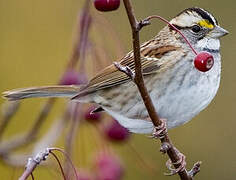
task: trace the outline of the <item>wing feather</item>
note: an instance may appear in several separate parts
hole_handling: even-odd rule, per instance
[[[78,98],[91,93],[95,92],[95,91],[110,87],[124,83],[131,80],[126,74],[120,71],[116,68],[114,64],[112,64],[101,71],[93,78],[92,78],[87,86],[80,91],[80,93],[74,98]],[[169,46],[158,47],[153,45],[152,45],[151,44],[149,48],[143,48],[143,50],[141,46],[141,62],[144,76],[150,74],[157,72],[161,67],[163,63],[166,63],[166,61],[163,61],[162,58],[164,54],[169,53],[175,51],[181,47]],[[124,66],[128,66],[132,71],[135,71],[135,65],[134,61],[133,52],[129,52],[120,62],[120,64]]]

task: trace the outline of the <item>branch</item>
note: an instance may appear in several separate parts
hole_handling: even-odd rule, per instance
[[[8,102],[4,104],[2,110],[3,108],[3,113],[2,117],[0,121],[0,141],[1,139],[3,134],[11,119],[15,114],[19,108],[20,104],[19,101],[14,101],[16,102]]]
[[[124,0],[124,3],[125,7],[129,20],[132,30],[133,43],[133,47],[135,64],[135,75],[134,80],[136,84],[143,99],[145,105],[149,114],[149,115],[153,122],[154,126],[158,126],[162,124],[161,123],[160,119],[157,114],[155,110],[155,108],[149,95],[146,87],[145,87],[143,78],[142,71],[140,56],[140,49],[139,32],[143,26],[140,26],[141,24],[137,22],[137,21],[134,14],[133,9],[129,0]]]
[[[46,149],[45,150],[40,152],[33,158],[29,158],[27,163],[26,168],[24,172],[20,178],[18,179],[21,180],[26,180],[27,178],[28,177],[29,177],[37,166],[38,165],[42,162],[40,161],[42,161],[46,160],[49,154],[50,153],[48,148]]]
[[[74,165],[73,164],[73,163],[69,156],[66,152],[59,148],[55,148],[51,147],[53,148],[46,148],[43,150],[39,152],[32,158],[28,158],[28,161],[26,165],[25,170],[19,179],[20,180],[26,180],[31,174],[31,177],[34,170],[41,162],[46,160],[48,157],[50,153],[54,156],[56,160],[60,167],[62,174],[64,178],[65,179],[66,179],[63,168],[62,167],[59,159],[58,158],[52,151],[58,151],[60,152],[67,158],[71,165],[75,174],[76,179],[78,179],[78,175]]]
[[[137,22],[134,13],[130,0],[123,0],[130,24],[131,25],[133,41],[133,47],[135,66],[135,72],[134,81],[137,86],[147,110],[150,117],[155,127],[161,126],[162,122],[157,113],[151,99],[145,86],[143,78],[142,71],[140,56],[140,47],[139,36],[139,32],[142,28],[143,27],[151,23],[147,22],[149,21],[145,21]],[[180,166],[181,158],[179,157],[179,153],[177,150],[173,145],[168,135],[168,133],[165,133],[161,139],[160,137],[160,139],[162,143],[162,152],[167,153],[172,163],[176,169],[180,168],[181,164]],[[188,171],[184,168],[186,167],[182,167],[181,171],[177,171],[179,175],[182,180],[192,180],[192,175],[188,173]]]
[[[44,105],[40,111],[39,115],[37,116],[31,129],[27,132],[7,140],[0,143],[0,160],[6,158],[4,157],[14,150],[18,148],[29,144],[33,142],[36,138],[38,134],[38,133],[49,114],[56,101],[56,98],[51,98],[47,100],[47,101]],[[80,35],[76,40],[71,57],[69,60],[65,69],[65,73],[68,69],[75,67],[78,63],[79,59],[83,59],[81,60],[84,61],[85,52],[88,36],[88,32],[90,27],[91,21],[91,17],[89,13],[88,12],[89,5],[89,1],[86,1],[85,4],[80,20],[78,24],[78,31]],[[19,102],[16,103],[11,105],[12,106],[7,107],[3,115],[3,117],[0,123],[0,139],[10,120],[17,110],[19,105]],[[81,62],[81,69],[83,69],[83,62]],[[59,85],[60,83],[60,79],[58,83]]]
[[[72,110],[72,114],[70,118],[70,126],[69,130],[65,139],[65,151],[69,157],[70,158],[71,158],[73,153],[72,149],[74,144],[73,143],[75,140],[75,136],[76,136],[80,121],[81,117],[81,111],[82,107],[80,103],[76,103],[72,102],[71,105]],[[70,179],[70,174],[71,176],[70,169],[70,164],[69,159],[66,159],[64,165],[66,178],[69,179]]]
[[[81,58],[83,59],[81,63],[83,63],[82,64],[79,70],[81,72],[83,72],[84,59],[88,40],[88,34],[90,29],[91,21],[91,16],[89,11],[90,5],[90,0],[86,1],[85,2],[81,15],[79,15],[78,20],[79,20],[78,23],[77,28],[78,34],[77,32],[77,37],[76,41],[74,45],[72,54],[69,60],[69,62],[67,68],[69,69],[73,69],[76,65],[77,64],[79,59]]]
[[[39,131],[50,111],[55,102],[56,99],[55,98],[51,98],[45,103],[39,114],[35,120],[34,124],[30,130],[29,131],[29,132],[21,134],[20,136],[18,133],[18,135],[10,139],[8,139],[0,143],[0,159],[3,155],[8,154],[12,151],[18,148],[29,144],[33,142],[37,136]]]
[[[25,161],[29,156],[29,154],[26,155],[13,153],[11,151],[19,146],[19,147],[30,143],[30,142],[34,140],[32,138],[31,140],[25,136],[19,136],[18,134],[18,138],[14,138],[14,139],[7,143],[7,141],[3,144],[1,144],[0,153],[1,159],[6,163],[9,165],[16,167],[25,165]],[[56,121],[52,125],[48,131],[44,135],[41,139],[34,144],[32,152],[33,155],[37,154],[39,150],[41,150],[53,145],[57,141],[60,136],[58,136],[58,134],[62,134],[63,129],[65,128],[68,121],[67,116],[68,118],[69,111],[69,107],[64,114],[64,117]],[[16,144],[15,146],[13,145]]]

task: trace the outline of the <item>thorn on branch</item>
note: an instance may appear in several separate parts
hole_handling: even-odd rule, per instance
[[[147,19],[143,19],[145,20],[140,20],[138,24],[137,25],[137,30],[139,31],[144,27],[151,24],[149,20]]]
[[[24,172],[20,178],[18,179],[21,180],[26,180],[28,176],[30,176],[31,175],[32,177],[32,173],[37,166],[38,165],[42,162],[40,161],[45,161],[47,158],[50,152],[48,148],[36,154],[35,157],[32,158],[28,158],[27,165],[26,163],[26,168]]]
[[[36,155],[34,158],[30,158],[29,157],[28,162],[26,166],[27,167],[30,163],[31,165],[31,161],[33,161],[37,163],[38,164],[42,163],[41,162],[41,161],[45,161],[47,158],[49,154],[49,150],[48,149],[44,149],[46,150],[40,152],[37,154]]]
[[[193,178],[199,171],[200,173],[200,166],[202,162],[200,161],[199,161],[195,163],[192,169],[188,172],[189,176]]]
[[[168,149],[169,150],[171,146],[168,142],[163,142],[161,145],[160,152],[164,153],[163,154],[167,153]]]
[[[120,71],[125,73],[125,74],[131,78],[132,81],[133,79],[133,82],[135,78],[135,74],[128,66],[124,66],[117,62],[114,62],[115,67]]]

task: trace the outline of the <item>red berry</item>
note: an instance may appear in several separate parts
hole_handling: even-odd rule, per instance
[[[96,171],[95,174],[96,177],[94,178],[97,180],[121,180],[124,174],[124,169],[120,161],[117,156],[115,156],[109,153],[102,152],[97,155],[95,162]]]
[[[94,5],[97,10],[102,11],[112,11],[118,9],[120,5],[120,0],[94,0]]]
[[[122,126],[115,120],[113,120],[113,122],[106,128],[105,132],[107,137],[111,140],[118,142],[118,141],[122,141],[126,140],[129,136],[130,135],[127,129]]]
[[[197,70],[198,69],[200,71],[205,72],[209,70],[213,67],[214,63],[214,59],[212,55],[213,54],[211,54],[207,52],[204,51],[199,53],[198,54],[195,58],[194,60],[194,64]]]
[[[92,113],[92,111],[93,111],[97,108],[94,106],[92,106],[88,108],[85,113],[85,119],[91,122],[97,122],[101,117],[101,113],[100,112]]]

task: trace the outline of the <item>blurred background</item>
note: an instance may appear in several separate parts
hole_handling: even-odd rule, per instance
[[[0,0],[0,92],[15,88],[44,85],[54,85],[61,79],[73,52],[78,37],[79,22],[83,6],[85,1],[73,0],[45,0],[37,1],[25,0],[21,1],[15,0],[8,1]],[[221,51],[222,57],[222,78],[219,91],[210,106],[188,123],[182,126],[169,131],[170,137],[178,149],[186,155],[189,170],[195,162],[199,160],[203,162],[201,166],[201,171],[195,179],[234,180],[236,173],[236,153],[235,130],[236,80],[235,71],[236,63],[234,59],[236,55],[236,39],[234,35],[236,31],[236,15],[235,10],[236,4],[234,0],[221,1],[171,0],[151,0],[147,1],[133,1],[135,12],[138,19],[155,14],[170,19],[184,9],[189,7],[196,6],[204,8],[213,13],[221,25],[231,33],[222,39]],[[159,144],[145,135],[131,135],[123,140],[113,141],[104,137],[104,132],[99,132],[111,123],[111,119],[104,112],[101,117],[102,125],[88,122],[79,123],[71,145],[72,149],[72,159],[75,165],[89,174],[95,172],[94,157],[97,151],[109,151],[112,156],[118,157],[122,167],[122,180],[134,179],[138,180],[149,179],[178,179],[178,176],[168,177],[162,174],[167,171],[165,164],[167,157],[162,155],[159,151]],[[103,13],[96,10],[92,4],[90,8],[91,16],[91,27],[88,35],[91,41],[88,45],[90,47],[84,59],[85,67],[80,60],[75,69],[86,73],[89,78],[103,67],[120,58],[131,49],[131,32],[122,2],[120,7],[117,11]],[[10,120],[0,140],[0,148],[5,147],[7,142],[14,137],[20,137],[20,134],[30,131],[40,111],[48,101],[44,99],[30,99],[22,102],[18,110]],[[12,156],[22,155],[31,156],[46,134],[63,116],[66,109],[72,105],[67,105],[67,100],[61,99],[54,103],[44,122],[33,131],[37,134],[36,138],[29,141],[26,146],[14,149],[11,153]],[[0,170],[2,179],[17,179],[22,173],[24,168],[21,164],[26,164],[26,159],[20,162],[13,159],[1,157]],[[35,179],[44,179],[61,178],[57,164],[49,164],[38,166],[34,173]],[[152,25],[143,29],[140,35],[142,42],[157,34],[164,24],[154,20]],[[58,138],[51,145],[65,149],[65,140],[71,127],[67,124],[68,120],[62,124],[65,128],[58,132]],[[9,108],[18,105],[6,104],[4,99],[0,98],[0,102],[2,114],[0,120],[3,121],[4,114]],[[88,105],[82,107],[82,113],[86,112]],[[97,55],[92,49],[97,49]],[[84,115],[79,117],[84,119]]]

